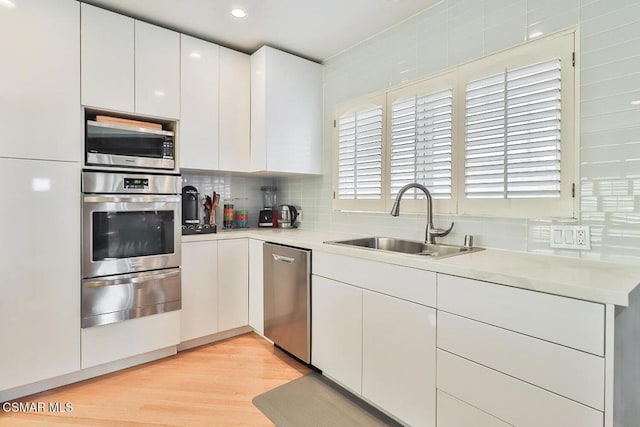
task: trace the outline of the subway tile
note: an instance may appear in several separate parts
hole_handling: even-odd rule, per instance
[[[526,33],[525,28],[526,18],[524,14],[511,20],[496,26],[484,29],[484,53],[485,55],[509,48],[522,43],[526,40]]]
[[[635,99],[636,100],[640,100],[640,73],[637,73],[610,80],[596,82],[591,84],[585,84],[580,86],[580,96],[581,102],[584,102],[609,96],[630,93],[639,93]],[[636,107],[640,109],[640,106]]]
[[[617,10],[635,6],[637,4],[637,0],[599,0],[595,1],[583,0],[580,10],[580,18],[582,21],[586,21],[604,16]]]
[[[485,29],[496,27],[515,21],[521,22],[523,28],[526,27],[527,4],[527,0],[484,0],[484,17],[483,24]]]

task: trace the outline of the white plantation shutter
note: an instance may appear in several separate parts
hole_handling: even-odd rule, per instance
[[[390,162],[390,197],[395,198],[400,188],[409,183],[416,182],[424,185],[428,188],[434,199],[450,199],[452,195],[452,115],[453,93],[452,88],[435,93],[399,99],[391,103]],[[425,198],[423,193],[413,189],[406,192],[403,197],[407,199]]]
[[[466,92],[465,193],[467,198],[510,199],[561,198],[561,62],[559,58],[515,69],[508,69],[503,73],[467,83]]]
[[[338,157],[337,200],[380,200],[382,196],[382,166],[383,160],[382,156],[383,136],[383,110],[382,105],[368,106],[342,115],[337,119],[338,147]]]

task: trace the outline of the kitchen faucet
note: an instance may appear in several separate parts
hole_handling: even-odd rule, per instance
[[[427,200],[427,222],[425,239],[425,243],[430,244],[435,244],[435,237],[443,237],[449,234],[454,226],[453,222],[447,230],[434,228],[432,214],[433,209],[432,202],[432,197],[429,191],[425,186],[418,183],[411,183],[404,186],[399,190],[390,213],[393,216],[399,216],[400,208],[400,202],[402,197],[406,191],[412,188],[417,188],[425,193]]]

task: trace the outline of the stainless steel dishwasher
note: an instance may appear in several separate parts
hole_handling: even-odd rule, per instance
[[[263,247],[264,291],[264,328],[265,336],[271,340],[279,347],[306,363],[310,363],[311,338],[310,334],[311,314],[310,309],[311,287],[311,251],[265,242]]]

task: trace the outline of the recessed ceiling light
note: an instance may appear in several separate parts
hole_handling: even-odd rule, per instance
[[[191,57],[196,58],[200,58],[201,56],[202,55],[198,52],[191,52],[190,55]]]
[[[159,96],[160,97],[165,95],[165,93],[163,91],[159,90],[155,90],[154,93],[155,96]]]
[[[635,100],[631,102],[631,105],[637,106],[635,105],[640,105],[640,100]]]
[[[15,8],[16,6],[14,2],[10,0],[0,0],[0,5],[1,5],[8,8]]]
[[[247,13],[244,9],[240,8],[235,8],[231,10],[232,17],[233,16],[237,18],[243,18],[247,16]]]

